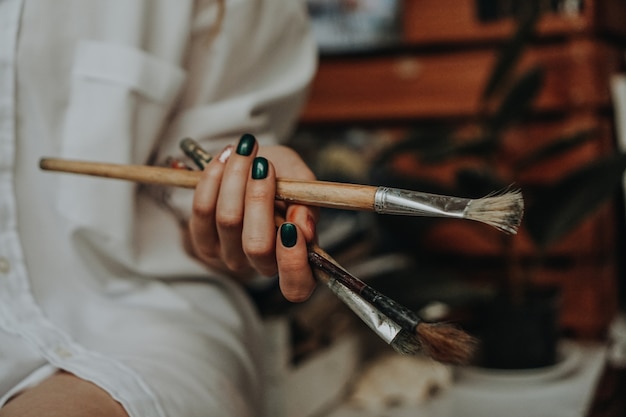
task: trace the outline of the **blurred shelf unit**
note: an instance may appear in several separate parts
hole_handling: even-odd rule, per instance
[[[368,51],[361,46],[352,50],[344,46],[341,53],[323,54],[308,104],[300,118],[304,124],[390,121],[471,116],[476,113],[480,94],[499,46],[515,30],[513,18],[501,18],[482,23],[477,17],[479,0],[405,0],[398,8],[402,34],[395,46],[380,47],[374,44]],[[546,86],[537,104],[538,111],[567,111],[579,108],[606,108],[610,102],[609,81],[608,76],[622,67],[626,38],[626,3],[622,0],[587,1],[582,3],[578,12],[551,12],[542,16],[538,30],[538,39],[525,56],[524,65],[542,62],[548,70]]]
[[[516,13],[515,7],[529,2],[502,0],[406,0],[403,4],[402,16],[404,39],[409,44],[427,44],[497,42],[509,36],[514,28],[514,22],[510,17]],[[549,0],[541,3],[545,12],[538,27],[538,34],[544,38],[587,36],[601,36],[613,38],[626,38],[626,3],[622,0]]]
[[[461,124],[472,121],[479,112],[481,94],[501,46],[515,29],[514,15],[519,12],[513,5],[527,3],[507,0],[405,0],[396,5],[399,34],[396,43],[363,48],[336,50],[321,54],[319,69],[312,86],[308,103],[301,116],[301,127],[308,129],[349,126],[417,126],[430,123]],[[505,154],[518,156],[530,151],[537,141],[546,142],[562,133],[585,127],[598,128],[596,141],[555,162],[524,173],[523,184],[539,184],[554,180],[571,169],[614,149],[615,134],[611,108],[610,76],[623,70],[626,44],[626,0],[546,0],[541,4],[547,11],[540,19],[537,35],[522,57],[520,69],[542,64],[546,71],[544,86],[527,122],[507,133],[512,137],[523,137],[529,140],[511,140],[512,146]],[[578,334],[593,335],[606,329],[615,307],[617,264],[615,251],[618,225],[615,209],[606,208],[586,222],[551,251],[551,255],[570,258],[576,278],[565,278],[567,268],[546,272],[540,280],[563,284],[565,297],[562,322]],[[501,253],[497,236],[480,225],[455,222],[443,223],[428,235],[429,246],[452,256],[496,256]],[[532,256],[534,248],[523,231],[516,240],[515,250],[524,256]],[[441,181],[451,172],[440,166],[431,173]],[[409,163],[399,170],[427,172]],[[595,278],[582,277],[577,271],[595,272]],[[498,163],[507,165],[506,155]]]
[[[311,91],[310,99],[301,119],[305,124],[386,121],[407,121],[469,117],[477,113],[482,89],[496,55],[494,47],[448,52],[441,51],[417,54],[411,53],[389,56],[367,56],[333,57],[322,61]],[[533,46],[525,56],[521,65],[528,67],[541,62],[546,68],[545,86],[537,102],[537,110],[556,112],[583,109],[607,108],[610,103],[609,76],[618,70],[621,64],[622,51],[618,47],[587,39],[574,39],[567,42]]]

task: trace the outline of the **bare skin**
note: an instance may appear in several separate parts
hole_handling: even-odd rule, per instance
[[[109,417],[128,417],[122,406],[103,390],[95,385],[66,372],[58,372],[37,386],[23,392],[12,399],[0,411],[0,417]]]

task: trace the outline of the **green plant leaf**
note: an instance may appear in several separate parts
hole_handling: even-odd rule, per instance
[[[537,151],[518,161],[515,166],[515,171],[520,171],[528,168],[534,165],[551,159],[559,156],[594,138],[597,132],[596,129],[588,129],[561,136],[553,140],[550,140],[548,144]]]
[[[462,142],[455,142],[451,141],[445,144],[426,149],[422,152],[420,160],[425,163],[432,164],[443,162],[454,158],[467,156],[470,157],[474,156],[479,157],[487,157],[495,152],[497,148],[498,142],[497,138],[493,136],[485,136]]]
[[[540,8],[537,0],[534,0],[529,3],[529,11],[520,22],[517,27],[515,34],[504,44],[498,56],[482,94],[481,98],[484,102],[494,95],[495,92],[499,91],[512,72],[534,32],[535,27],[540,15]]]
[[[535,98],[537,97],[542,87],[544,75],[544,69],[539,66],[535,66],[521,75],[517,81],[511,88],[502,101],[494,116],[488,122],[489,128],[494,132],[498,132],[504,129],[508,125],[520,119],[530,107]]]
[[[456,174],[456,179],[457,195],[472,198],[479,198],[500,190],[506,188],[509,184],[504,184],[500,178],[495,175],[494,171],[488,169],[484,170],[472,169],[459,169]]]
[[[626,167],[626,154],[618,154],[599,159],[565,177],[554,185],[545,187],[538,193],[530,206],[526,209],[525,226],[531,238],[539,248],[545,249],[550,245],[555,243],[571,231],[613,196],[621,183]]]
[[[492,135],[476,136],[478,137],[463,141],[454,140],[451,132],[436,131],[414,136],[397,144],[383,152],[378,161],[385,162],[391,157],[403,152],[414,152],[421,162],[427,164],[432,164],[441,163],[455,158],[464,157],[474,157],[489,158],[494,154],[497,149],[500,138]]]
[[[442,127],[442,128],[427,130],[416,130],[408,134],[406,138],[383,149],[375,159],[372,165],[377,166],[387,164],[399,155],[403,154],[412,153],[417,156],[432,152],[438,152],[434,149],[446,149],[453,146],[451,132],[449,128]]]

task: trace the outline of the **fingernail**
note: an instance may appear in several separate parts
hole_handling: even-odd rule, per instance
[[[294,224],[290,223],[283,223],[280,228],[280,236],[282,245],[289,248],[294,246],[297,241],[297,230]]]
[[[217,158],[220,162],[225,163],[229,158],[232,153],[233,147],[232,145],[229,145],[225,147],[218,156]]]
[[[254,136],[250,134],[246,133],[241,138],[238,145],[236,150],[237,154],[244,156],[250,156],[253,151],[256,140]]]
[[[267,177],[268,173],[268,160],[263,157],[256,157],[253,162],[252,169],[252,179],[263,179]]]

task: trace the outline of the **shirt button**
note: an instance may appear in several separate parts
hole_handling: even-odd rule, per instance
[[[7,273],[10,271],[10,264],[8,259],[3,257],[0,257],[0,273],[6,274]]]
[[[57,347],[56,349],[55,347],[55,352],[60,358],[67,359],[73,356],[71,352],[65,348],[63,347]]]

